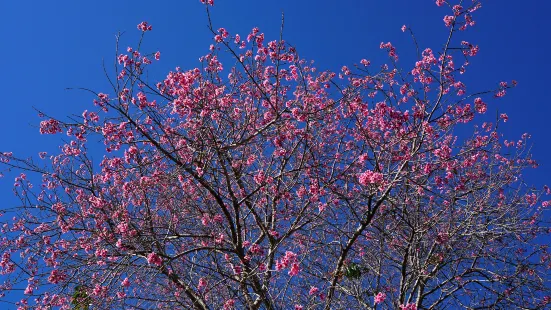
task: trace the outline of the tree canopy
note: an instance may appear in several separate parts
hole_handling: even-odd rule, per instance
[[[316,67],[281,37],[270,41],[257,27],[242,35],[214,26],[209,11],[215,9],[213,0],[203,1],[214,41],[195,69],[176,68],[157,82],[150,82],[147,69],[162,57],[159,51],[141,51],[141,44],[117,50],[116,73],[107,76],[112,89],[94,93],[93,105],[80,116],[66,121],[43,113],[40,133],[68,135],[58,154],[41,153],[35,160],[0,152],[1,165],[19,173],[14,187],[22,204],[3,210],[0,268],[4,282],[0,287],[1,294],[18,289],[25,291],[19,308],[52,309],[298,309],[536,309],[551,303],[549,267],[551,256],[543,239],[549,231],[546,195],[551,194],[550,188],[536,189],[523,179],[523,172],[538,165],[531,156],[527,134],[513,141],[501,135],[500,124],[509,120],[505,113],[498,114],[492,122],[482,120],[490,102],[504,96],[517,82],[505,81],[486,91],[470,91],[462,78],[469,73],[469,59],[477,55],[478,45],[456,38],[472,27],[481,1],[435,1],[445,14],[442,25],[449,30],[440,47],[426,48],[417,45],[413,30],[406,26],[401,29],[412,37],[416,62],[402,67],[395,47],[389,41],[379,44],[389,60],[379,68],[366,58],[335,72]],[[145,21],[137,26],[144,40],[154,28]],[[91,144],[102,142],[101,160],[89,151]],[[41,181],[33,186],[29,173],[39,174]]]

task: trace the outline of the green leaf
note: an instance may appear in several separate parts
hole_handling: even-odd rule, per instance
[[[74,292],[72,296],[72,305],[73,305],[72,309],[75,310],[89,310],[90,299],[87,293],[83,287],[79,285],[75,287]]]
[[[355,263],[351,263],[346,266],[344,274],[347,278],[352,279],[357,279],[361,277],[361,270],[359,265]]]

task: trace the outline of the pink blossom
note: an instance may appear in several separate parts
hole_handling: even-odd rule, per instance
[[[225,38],[229,37],[229,35],[228,31],[224,28],[220,28],[218,29],[218,33],[220,33],[221,34],[223,38]]]
[[[401,310],[417,310],[417,308],[416,304],[412,303],[409,303],[405,305],[401,305],[399,306]]]
[[[231,299],[227,300],[224,304],[223,308],[225,309],[223,310],[229,310],[234,308],[235,304],[235,300],[234,299]]]
[[[291,264],[296,262],[297,260],[297,254],[291,251],[286,251],[285,255],[281,261],[284,267],[288,267]]]
[[[382,173],[376,172],[369,170],[368,170],[359,175],[359,183],[364,186],[366,186],[372,184],[381,184],[383,181],[383,177]]]
[[[396,61],[398,61],[398,55],[397,55],[395,47],[389,42],[386,43],[382,42],[380,44],[380,48],[383,49],[387,49],[388,53],[388,55],[394,59]]]
[[[254,181],[259,185],[260,185],[266,180],[264,171],[258,171],[256,175],[254,177]]]
[[[434,153],[437,156],[443,159],[449,159],[451,156],[451,151],[452,151],[450,147],[446,145],[444,145],[438,149],[435,150]]]
[[[141,23],[137,25],[137,28],[143,32],[150,31],[152,30],[152,26],[147,23],[147,22],[144,21],[142,22]]]
[[[497,98],[504,97],[506,94],[506,90],[504,89],[502,89],[498,91],[494,96]]]
[[[57,284],[65,280],[66,278],[66,274],[63,272],[57,269],[53,269],[55,270],[52,270],[49,277],[48,278],[48,282],[55,284]]]
[[[127,234],[128,230],[129,232],[129,227],[128,223],[124,222],[123,222],[119,224],[118,223],[117,228],[118,232],[122,234],[123,235]]]
[[[455,16],[459,16],[460,15],[462,10],[463,10],[463,7],[460,5],[454,5],[452,9],[453,9],[454,13]]]
[[[204,213],[201,219],[201,223],[202,221],[203,226],[208,226],[211,221],[211,219],[209,215],[210,214],[205,213],[205,215]]]
[[[205,278],[200,278],[198,282],[197,288],[200,289],[203,287],[205,287],[207,284],[207,282]]]
[[[43,134],[54,134],[62,132],[61,127],[60,129],[60,124],[57,120],[53,119],[49,119],[49,120],[42,121],[40,124],[40,133]]]
[[[455,16],[445,16],[444,19],[443,19],[446,26],[449,27],[452,25],[455,20]]]
[[[24,292],[25,295],[32,295],[34,291],[34,287],[33,286],[30,282],[25,289]]]
[[[162,264],[162,258],[158,255],[156,253],[152,252],[147,257],[147,262],[154,265],[161,266]]]
[[[223,222],[223,217],[220,215],[218,214],[214,216],[212,220],[216,223],[220,223],[219,224]]]
[[[289,251],[286,251],[285,256],[276,262],[276,270],[280,271],[286,268],[290,268],[290,269],[288,273],[291,277],[292,276],[298,275],[300,268],[298,261],[297,256],[298,255],[293,252]]]
[[[483,114],[487,111],[487,107],[485,103],[484,103],[480,97],[479,97],[474,100],[475,108],[478,113]]]
[[[236,265],[232,267],[233,270],[236,275],[238,275],[242,273],[242,267],[238,265]]]
[[[374,301],[375,304],[379,304],[383,302],[386,298],[386,294],[382,292],[380,292],[375,296]]]
[[[291,276],[295,276],[298,275],[298,274],[300,270],[298,263],[293,263],[291,267],[289,272],[287,273]]]
[[[214,0],[199,0],[202,2],[200,3],[206,4],[212,6],[214,5]]]
[[[342,71],[344,75],[350,75],[351,72],[347,66],[342,66],[341,71]]]
[[[92,291],[93,295],[100,297],[105,297],[107,294],[109,288],[106,286],[102,286],[98,284],[97,283]]]
[[[312,286],[309,291],[309,295],[314,295],[318,293],[319,291],[320,290],[316,287]]]

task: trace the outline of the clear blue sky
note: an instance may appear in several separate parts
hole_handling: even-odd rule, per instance
[[[163,79],[165,73],[177,66],[187,69],[196,66],[198,57],[206,53],[212,37],[207,28],[206,13],[198,0],[164,1],[77,1],[73,0],[29,1],[0,1],[0,88],[2,108],[0,126],[0,151],[13,151],[16,156],[35,156],[41,150],[55,151],[60,137],[40,136],[37,126],[40,120],[32,106],[58,117],[81,113],[92,106],[92,97],[85,92],[67,91],[66,87],[86,87],[98,92],[110,90],[101,66],[103,58],[110,65],[115,55],[115,33],[126,30],[122,46],[133,45],[139,34],[135,26],[144,19],[153,25],[153,32],[147,34],[146,49],[163,53],[161,61],[155,65],[153,80]],[[258,26],[268,40],[278,38],[282,10],[285,14],[284,38],[297,48],[302,57],[315,60],[319,69],[337,69],[365,58],[381,63],[387,60],[379,47],[381,41],[390,41],[397,46],[401,67],[412,68],[411,56],[414,50],[409,37],[399,30],[403,23],[413,28],[421,46],[437,50],[442,44],[445,31],[441,17],[449,11],[435,6],[433,0],[395,0],[391,1],[339,0],[298,1],[294,0],[263,1],[241,0],[217,0],[212,15],[215,27],[225,27],[231,32],[246,35],[253,26]],[[520,84],[503,99],[488,101],[491,111],[506,112],[511,119],[503,127],[510,138],[517,138],[524,132],[532,133],[533,155],[540,163],[540,168],[529,174],[529,184],[551,184],[551,101],[546,91],[551,91],[551,64],[549,58],[551,31],[548,14],[551,10],[551,1],[525,1],[501,0],[483,2],[483,7],[476,15],[477,25],[467,33],[470,41],[480,46],[480,54],[472,59],[468,86],[470,90],[484,90],[494,86],[500,81],[516,79]],[[13,175],[0,180],[0,195],[3,206],[15,204],[11,190]]]

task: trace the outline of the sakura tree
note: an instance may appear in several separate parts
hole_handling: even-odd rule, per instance
[[[484,120],[488,104],[505,95],[517,82],[503,82],[488,91],[466,86],[469,59],[477,55],[478,45],[456,39],[458,32],[472,29],[480,1],[435,1],[447,13],[441,25],[449,30],[440,47],[420,49],[414,66],[400,68],[396,48],[389,42],[379,46],[389,57],[388,63],[375,69],[366,58],[335,73],[317,69],[281,38],[269,42],[257,28],[241,36],[216,26],[207,18],[215,40],[197,67],[187,70],[177,68],[156,84],[146,78],[147,68],[162,56],[135,48],[117,51],[116,73],[108,78],[113,89],[95,94],[94,106],[69,122],[44,115],[39,131],[44,134],[66,133],[70,138],[58,154],[40,153],[40,159],[26,159],[0,152],[0,159],[6,169],[19,172],[14,189],[22,204],[3,211],[0,248],[1,294],[21,289],[25,296],[18,304],[21,309],[296,309],[536,309],[551,303],[550,280],[551,255],[545,242],[548,231],[549,188],[534,189],[522,179],[524,170],[538,166],[529,153],[528,135],[507,141],[498,128],[508,117],[503,113],[490,122]],[[102,141],[101,160],[89,147]],[[153,28],[145,22],[137,25],[143,36]],[[38,174],[43,181],[33,186],[28,173]],[[202,0],[208,13],[214,3]],[[401,29],[414,39],[412,30],[405,26]]]

